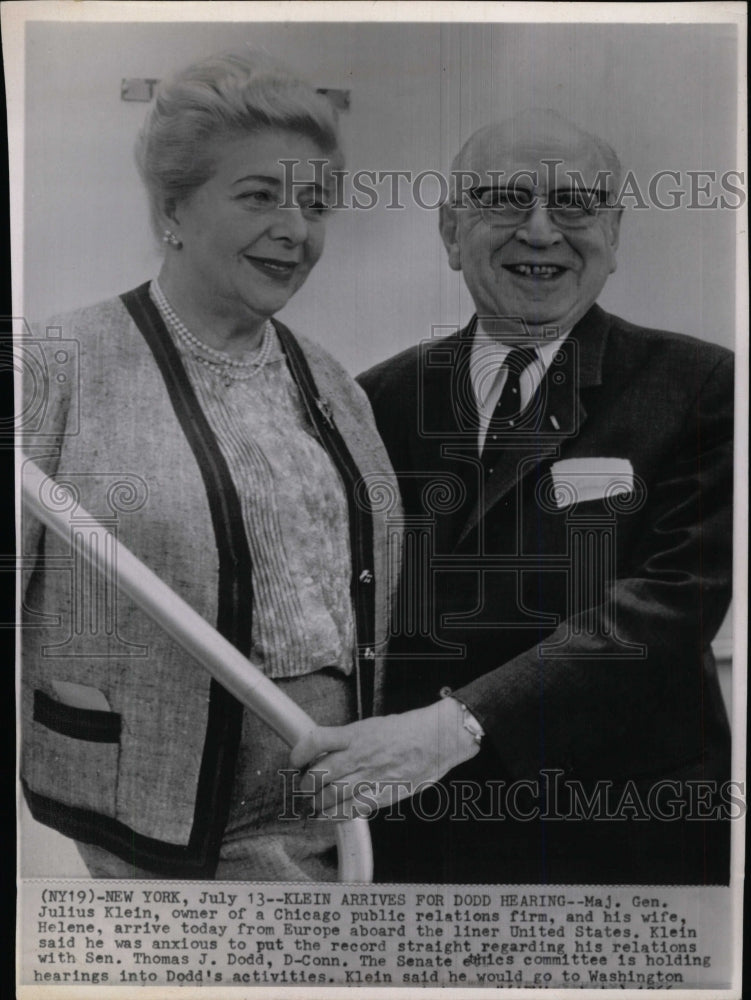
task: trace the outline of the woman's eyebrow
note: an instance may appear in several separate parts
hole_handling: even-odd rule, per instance
[[[232,186],[249,181],[254,181],[281,186],[282,183],[278,177],[263,175],[246,175],[232,182]]]

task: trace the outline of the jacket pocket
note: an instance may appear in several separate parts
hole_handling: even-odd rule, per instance
[[[110,816],[115,816],[116,796],[120,747],[121,717],[119,713],[79,708],[67,705],[36,689],[33,696],[33,716],[24,728],[23,776],[31,789],[58,802]]]
[[[76,739],[100,743],[118,743],[120,738],[121,718],[120,713],[74,707],[54,699],[38,688],[34,693],[34,720],[60,734]]]

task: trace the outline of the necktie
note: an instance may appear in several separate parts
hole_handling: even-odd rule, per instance
[[[498,439],[498,435],[515,427],[522,410],[520,386],[520,375],[537,359],[537,352],[532,348],[522,347],[512,349],[506,357],[500,371],[506,371],[507,375],[501,395],[490,419],[485,442],[485,449],[492,448]]]

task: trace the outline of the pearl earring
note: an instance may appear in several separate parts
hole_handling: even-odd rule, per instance
[[[178,249],[182,247],[182,242],[171,230],[167,229],[163,233],[162,241]]]

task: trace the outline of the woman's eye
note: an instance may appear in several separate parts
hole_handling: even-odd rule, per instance
[[[242,202],[253,207],[265,208],[274,206],[277,202],[276,196],[268,191],[260,190],[245,192],[239,196]]]
[[[321,216],[326,215],[330,211],[329,207],[325,202],[319,201],[312,201],[314,202],[300,204],[300,209],[307,214],[314,216]]]

